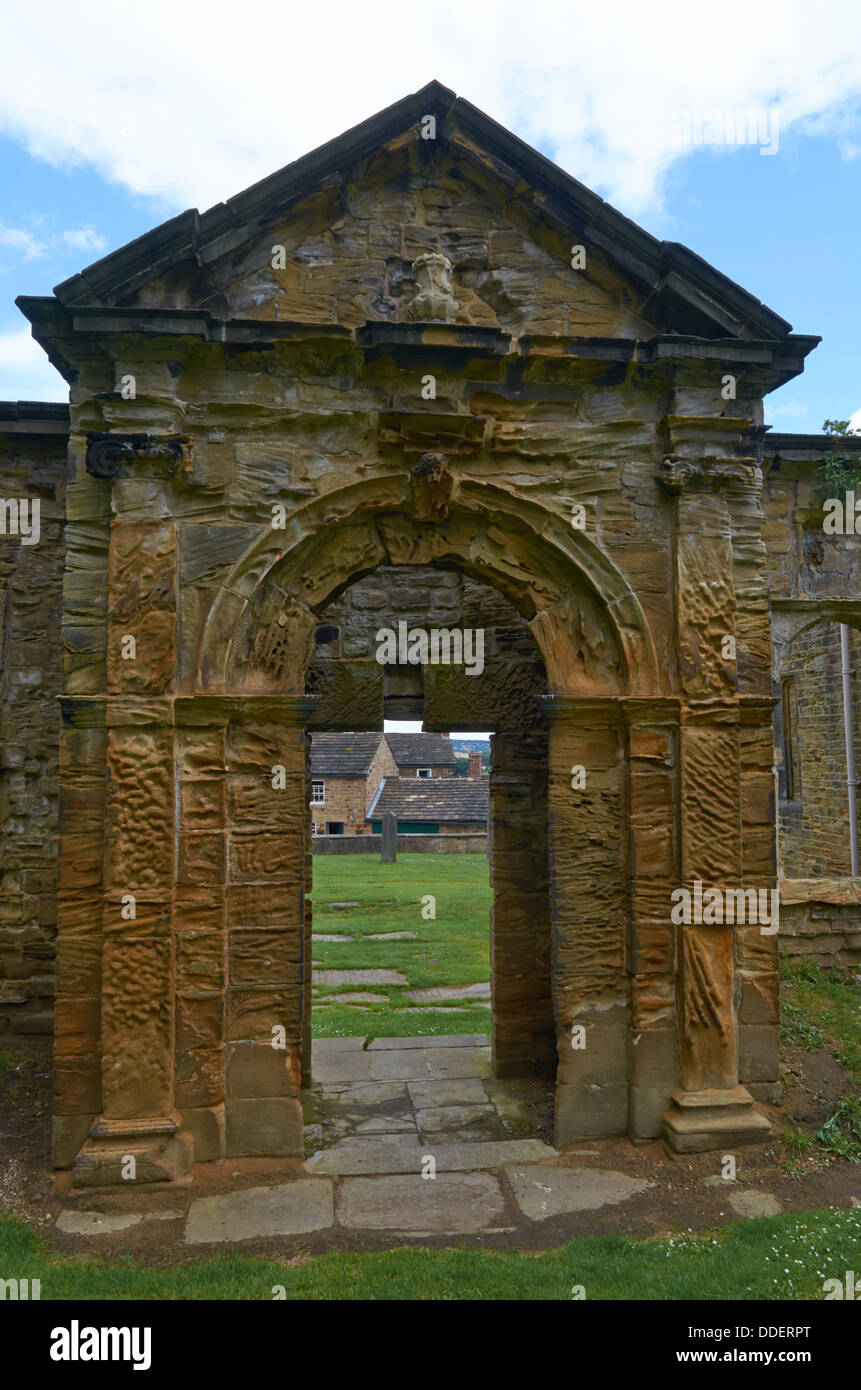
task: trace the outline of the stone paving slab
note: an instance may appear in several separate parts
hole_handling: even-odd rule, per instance
[[[365,991],[358,991],[352,992],[348,991],[337,995],[326,995],[316,996],[314,1004],[339,1003],[388,1003],[388,996]]]
[[[359,1137],[351,1136],[340,1141],[331,1148],[316,1153],[304,1163],[306,1172],[313,1174],[364,1175],[379,1174],[420,1173],[422,1156],[425,1150],[420,1147],[415,1134]]]
[[[418,1124],[423,1134],[438,1134],[476,1124],[489,1123],[499,1126],[499,1116],[494,1108],[486,1102],[482,1104],[466,1104],[424,1108],[417,1112]]]
[[[263,1236],[297,1235],[322,1229],[333,1225],[334,1213],[332,1184],[322,1179],[304,1178],[294,1182],[273,1187],[251,1189],[215,1197],[197,1199],[190,1207],[184,1237],[187,1244],[241,1241]]]
[[[345,1036],[347,1037],[314,1038],[312,1045],[313,1059],[333,1052],[348,1051],[363,1051],[365,1038],[361,1036]]]
[[[312,936],[312,942],[334,943],[350,942],[354,939],[351,935],[337,934],[313,933]]]
[[[370,1108],[395,1103],[406,1108],[409,1104],[407,1083],[403,1081],[388,1081],[356,1084],[334,1094],[324,1092],[326,1106],[333,1106],[339,1109]]]
[[[371,1059],[368,1053],[363,1051],[348,1051],[321,1053],[312,1048],[312,1070],[314,1082],[331,1083],[371,1080]]]
[[[626,1201],[653,1186],[650,1182],[610,1170],[550,1167],[538,1165],[529,1167],[505,1168],[520,1210],[531,1220],[538,1221],[574,1212],[592,1210]]]
[[[456,1004],[449,1005],[429,1004],[423,1005],[406,1005],[401,1008],[401,1012],[405,1014],[422,1015],[429,1017],[441,1014],[463,1014],[463,1006]],[[491,1008],[491,1000],[472,1000],[469,1006],[479,1008]]]
[[[486,1047],[490,1044],[486,1034],[471,1034],[469,1035],[453,1035],[375,1038],[370,1044],[368,1050],[373,1052],[383,1050],[447,1048]]]
[[[426,1139],[418,1143],[414,1137],[405,1134],[374,1137],[351,1137],[343,1139],[331,1148],[317,1153],[305,1163],[306,1172],[314,1174],[351,1175],[420,1174],[423,1156],[431,1155],[435,1158],[437,1171],[455,1171],[466,1172],[503,1167],[508,1164],[540,1163],[558,1155],[553,1148],[536,1139],[440,1143]]]
[[[416,1121],[411,1114],[405,1113],[400,1115],[378,1115],[356,1123],[353,1130],[357,1134],[386,1133],[409,1132],[416,1136],[417,1130]]]
[[[744,1218],[755,1218],[776,1216],[782,1212],[783,1206],[780,1200],[771,1194],[749,1189],[744,1189],[727,1192],[728,1203],[737,1214]]]
[[[389,969],[349,969],[345,970],[325,969],[312,970],[312,985],[326,988],[334,988],[342,986],[385,985],[403,986],[409,984],[408,979],[400,971]]]
[[[491,1047],[487,1045],[479,1048],[454,1048],[441,1052],[428,1053],[428,1062],[431,1079],[455,1079],[473,1077],[489,1077],[491,1068]]]
[[[448,1080],[428,1080],[408,1081],[406,1084],[413,1107],[417,1111],[430,1107],[466,1105],[483,1105],[487,1103],[487,1093],[481,1078],[456,1078]]]
[[[497,1178],[482,1173],[442,1174],[431,1180],[417,1176],[361,1177],[347,1178],[341,1185],[338,1196],[337,1213],[340,1225],[352,1229],[388,1230],[418,1234],[452,1234],[477,1230],[498,1224],[506,1206]]]
[[[449,986],[431,987],[405,992],[405,997],[416,1003],[429,1003],[453,1001],[479,998],[484,999],[490,996],[490,982],[461,986]]]
[[[429,1079],[432,1075],[429,1062],[430,1052],[420,1049],[398,1051],[369,1053],[372,1077],[376,1080],[401,1079]]]
[[[391,932],[369,934],[362,939],[367,940],[379,940],[383,941],[413,939],[417,939],[417,933],[410,931],[397,931]]]
[[[56,1225],[57,1229],[68,1234],[91,1236],[110,1234],[124,1230],[146,1221],[164,1221],[182,1218],[185,1214],[184,1209],[176,1209],[139,1213],[109,1213],[64,1209],[57,1218]]]

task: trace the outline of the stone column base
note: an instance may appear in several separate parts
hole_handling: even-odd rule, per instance
[[[92,1127],[88,1138],[78,1154],[73,1167],[73,1185],[77,1187],[98,1187],[112,1185],[134,1187],[155,1182],[174,1181],[186,1174],[193,1164],[194,1146],[192,1135],[181,1131],[178,1116],[133,1120],[97,1120]]]
[[[764,1141],[772,1130],[769,1121],[754,1109],[753,1098],[744,1086],[729,1089],[707,1089],[700,1091],[678,1091],[673,1094],[671,1107],[664,1115],[663,1136],[674,1151],[681,1153],[708,1151]]]

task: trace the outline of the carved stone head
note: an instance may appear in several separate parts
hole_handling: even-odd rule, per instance
[[[419,290],[409,306],[411,318],[422,321],[433,320],[447,322],[454,322],[459,303],[453,298],[451,277],[452,267],[448,258],[439,253],[427,253],[417,258],[413,265],[413,274]]]
[[[413,482],[413,511],[416,520],[434,522],[446,519],[454,481],[448,462],[443,454],[430,452],[422,455],[411,471]]]

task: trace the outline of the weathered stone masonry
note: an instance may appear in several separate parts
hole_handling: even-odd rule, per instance
[[[557,1141],[624,1133],[695,1149],[758,1138],[766,1124],[752,1104],[777,1080],[777,942],[754,926],[718,930],[670,923],[670,892],[681,883],[768,887],[776,881],[770,585],[776,582],[792,613],[804,567],[765,549],[762,396],[799,372],[814,343],[683,248],[653,240],[453,93],[434,84],[207,214],[187,213],[22,308],[70,384],[59,759],[61,791],[55,1160],[84,1183],[118,1180],[123,1155],[136,1154],[139,1179],[179,1177],[194,1160],[302,1153],[300,1087],[310,1070],[311,872],[307,730],[381,728],[384,714],[419,708],[429,730],[492,728],[491,821],[494,1066],[501,1075],[555,1071]],[[315,636],[357,581],[406,568],[463,575],[461,616],[488,617],[495,639],[482,677],[430,665],[420,673],[383,669],[359,644],[314,652]],[[421,119],[437,116],[437,139],[422,140]],[[404,617],[383,580],[383,612]],[[272,790],[272,765],[285,767],[287,789]],[[586,1027],[587,1048],[571,1049],[574,1025]],[[571,268],[571,246],[583,244],[586,268]],[[135,399],[117,389],[131,375]]]
[[[3,832],[0,861],[0,1031],[49,1032],[52,1026],[57,902],[59,782],[58,768],[59,698],[62,676],[60,635],[64,549],[66,458],[69,412],[64,405],[0,403],[0,498],[25,500],[40,507],[39,538],[37,544],[23,544],[19,535],[0,535],[0,823]]]

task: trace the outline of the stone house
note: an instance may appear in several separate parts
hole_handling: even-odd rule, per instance
[[[429,778],[454,777],[456,769],[456,758],[449,738],[444,734],[416,733],[399,733],[387,732],[385,737],[397,765],[398,775],[403,778]]]
[[[397,776],[398,770],[386,738],[378,733],[324,733],[312,736],[310,751],[311,794],[310,799],[312,834],[367,834],[366,813],[384,777]]]
[[[453,777],[426,779],[411,777],[383,778],[367,812],[366,821],[373,833],[381,831],[383,815],[390,812],[397,816],[397,834],[474,834],[486,830],[489,810],[489,779],[480,776],[476,777]]]
[[[456,764],[450,741],[443,735],[416,733],[326,733],[312,734],[310,752],[312,835],[370,834],[366,813],[377,794],[382,778],[428,779],[453,776]]]
[[[799,374],[817,343],[681,245],[656,240],[463,99],[434,82],[225,203],[180,215],[41,296],[18,299],[35,337],[71,385],[69,404],[0,404],[0,468],[2,597],[0,1024],[55,1030],[54,1162],[84,1184],[118,1182],[130,1151],[143,1181],[181,1177],[193,1163],[238,1155],[302,1155],[300,1088],[311,1072],[311,734],[383,729],[386,719],[421,719],[429,732],[493,729],[489,785],[493,1065],[497,1075],[554,1078],[557,1143],[623,1134],[689,1151],[759,1139],[768,1126],[758,1107],[777,1083],[778,934],[672,920],[672,894],[697,882],[729,889],[776,886],[778,818],[796,874],[822,867],[840,879],[791,879],[781,912],[780,943],[837,942],[842,960],[859,949],[857,880],[848,876],[838,771],[811,768],[838,716],[833,657],[811,634],[820,623],[861,628],[858,538],[824,533],[820,470],[832,446],[826,438],[770,434],[763,424],[763,398]],[[482,673],[442,664],[379,663],[374,634],[400,624],[484,632]],[[792,784],[777,807],[775,738]],[[809,834],[791,839],[797,786]],[[841,843],[827,841],[829,788]],[[589,1046],[572,1050],[573,1027],[584,1027]]]

